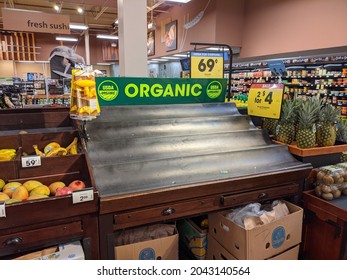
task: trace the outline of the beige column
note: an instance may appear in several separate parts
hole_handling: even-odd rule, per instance
[[[118,10],[118,15],[119,57],[120,77],[148,77],[147,62],[147,0],[117,0]]]

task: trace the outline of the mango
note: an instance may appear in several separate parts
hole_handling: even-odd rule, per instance
[[[41,194],[37,194],[33,193],[35,194],[30,194],[27,200],[34,200],[39,199],[46,198],[49,196]]]
[[[21,183],[17,182],[10,182],[6,184],[5,185],[3,188],[3,193],[7,194],[11,199],[12,197],[12,195],[16,188],[17,188],[22,185]]]
[[[6,201],[6,200],[11,198],[6,194],[2,192],[0,192],[0,201]]]
[[[27,189],[23,186],[20,186],[16,188],[12,194],[12,199],[17,199],[21,201],[24,201],[28,199],[29,194]]]
[[[11,204],[21,202],[21,200],[15,199],[9,198],[11,199],[5,200],[5,204]]]
[[[1,192],[6,183],[3,179],[0,178],[0,190]]]
[[[34,194],[38,194],[45,195],[49,196],[50,192],[49,186],[48,188],[46,185],[41,185],[33,189],[30,193],[30,195]]]
[[[49,186],[50,191],[50,195],[55,196],[56,192],[58,188],[62,188],[65,187],[65,183],[60,181],[58,181],[51,183]]]
[[[28,190],[26,191],[30,192],[35,188],[41,185],[43,185],[42,183],[36,180],[29,180],[24,183],[23,182],[23,186]]]

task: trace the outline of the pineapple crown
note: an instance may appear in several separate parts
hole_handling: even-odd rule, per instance
[[[311,97],[306,100],[302,102],[301,102],[300,106],[297,111],[297,120],[300,128],[307,129],[312,129],[313,125],[317,123],[319,119],[319,113],[321,109],[322,103],[322,101],[314,97]]]
[[[337,121],[337,129],[336,140],[347,143],[347,121],[344,119],[340,119],[340,117]]]
[[[329,124],[335,124],[339,118],[341,112],[340,108],[336,108],[332,105],[328,103],[326,103],[321,110],[319,117],[319,119],[320,123]]]
[[[280,120],[279,122],[282,123],[294,123],[296,119],[296,112],[298,105],[298,103],[293,100],[289,99],[285,99],[282,104]]]

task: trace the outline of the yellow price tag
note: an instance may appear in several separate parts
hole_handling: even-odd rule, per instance
[[[190,52],[191,62],[191,78],[224,78],[224,53],[220,52],[216,53],[217,52]]]
[[[248,115],[268,118],[279,119],[280,117],[282,102],[283,98],[283,94],[284,84],[252,84],[248,96]]]

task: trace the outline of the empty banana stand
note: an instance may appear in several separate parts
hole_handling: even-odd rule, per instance
[[[240,114],[232,103],[199,103],[199,104],[102,107],[100,117],[86,124],[85,131],[88,138],[87,147],[89,159],[92,167],[93,179],[100,196],[99,219],[101,259],[114,259],[115,233],[129,228],[170,221],[201,214],[205,214],[252,202],[283,198],[297,198],[301,193],[303,183],[312,168],[310,164],[299,162],[288,151],[287,145],[272,144],[265,131],[254,126],[249,116]]]

